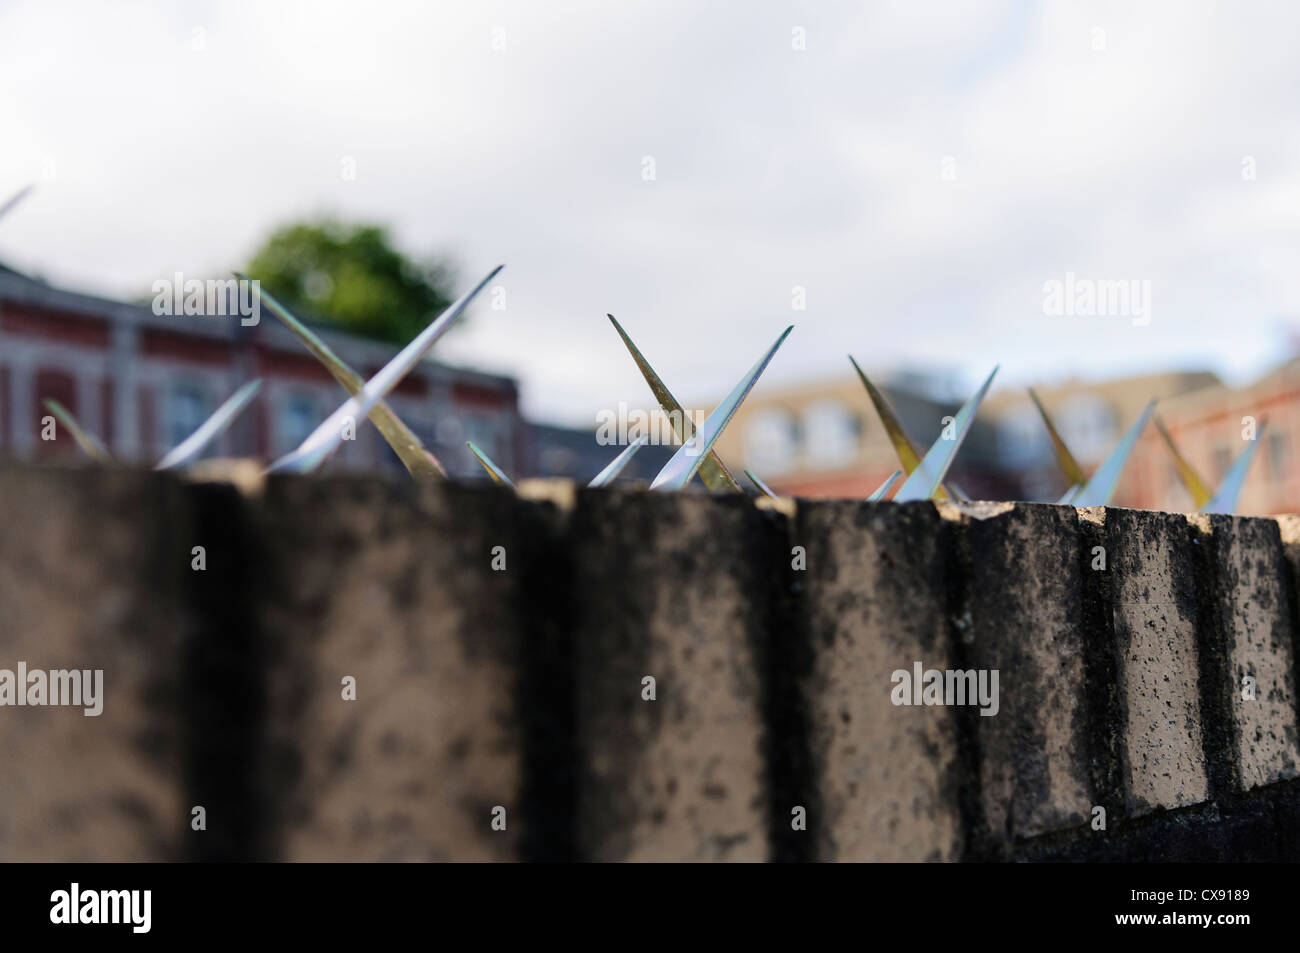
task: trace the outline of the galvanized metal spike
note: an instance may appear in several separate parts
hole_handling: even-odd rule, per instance
[[[509,487],[513,490],[517,489],[514,484],[497,465],[490,460],[472,441],[466,441],[466,445],[495,483]]]
[[[849,354],[849,359],[868,394],[884,426],[900,462],[907,473],[911,474],[921,462],[921,456],[917,448],[905,431],[893,410],[884,396],[869,379],[853,357]]]
[[[160,471],[179,467],[196,458],[209,443],[227,429],[236,417],[260,390],[261,380],[257,379],[244,384],[189,436],[164,456],[154,468]]]
[[[915,471],[909,476],[894,498],[894,502],[904,502],[931,498],[944,478],[968,432],[980,405],[999,368],[995,367],[979,390],[961,407],[953,421],[954,437],[946,440],[942,434],[930,448]]]
[[[718,438],[773,357],[794,328],[789,326],[728,395],[709,415],[698,430],[674,455],[651,483],[651,490],[680,490],[687,486]]]
[[[1087,478],[1082,468],[1064,441],[1046,409],[1033,388],[1028,388],[1028,392],[1045,424],[1052,442],[1058,464],[1073,487],[1081,486],[1086,483]]]
[[[615,479],[627,465],[635,453],[649,441],[647,435],[642,435],[636,440],[629,444],[618,456],[589,482],[588,487],[598,487],[607,485]]]
[[[20,190],[0,206],[0,220],[29,195],[35,188],[34,184],[30,184]]]
[[[446,472],[442,465],[384,401],[379,401],[368,416],[411,475],[416,478],[446,478]],[[365,385],[365,380],[335,354],[321,338],[300,322],[276,299],[258,285],[260,298],[274,316],[284,324],[329,371],[334,378],[353,396],[357,395]],[[242,281],[252,283],[243,273],[235,272],[235,276]]]
[[[377,403],[402,380],[432,346],[460,316],[468,305],[504,267],[498,265],[470,291],[455,302],[404,348],[365,384],[361,392],[349,399],[312,432],[300,446],[271,465],[266,472],[311,472],[320,466],[337,448],[342,441],[345,428],[350,420],[355,427],[357,421],[367,416]]]
[[[745,469],[744,473],[759,490],[765,496],[771,498],[777,498],[777,494],[773,491],[758,477],[750,469]]]
[[[1152,412],[1156,402],[1152,400],[1147,405],[1137,420],[1125,434],[1116,448],[1079,491],[1071,504],[1077,507],[1104,506],[1109,504],[1116,490],[1124,468]]]
[[[867,497],[867,501],[871,502],[880,501],[894,484],[902,475],[903,470],[896,470],[874,491]]]
[[[1267,424],[1265,420],[1260,423],[1255,438],[1233,463],[1219,488],[1211,499],[1198,510],[1203,513],[1233,514],[1235,510],[1252,462]]]
[[[694,426],[681,406],[614,316],[607,314],[662,409],[668,417],[679,440],[684,444],[694,435]],[[742,489],[716,452],[711,450],[699,470],[700,478],[710,490],[717,492],[727,491],[743,493]]]
[[[1156,415],[1153,420],[1157,429],[1174,459],[1177,472],[1181,481],[1193,497],[1194,505],[1198,510],[1206,505],[1215,494],[1179,451],[1160,417]]]
[[[896,455],[904,471],[908,476],[913,473],[921,461],[921,455],[882,392],[872,383],[853,357],[849,355],[849,359],[865,388],[895,450]],[[970,501],[966,495],[956,488],[945,483],[936,490],[935,497],[941,499],[951,496],[966,502]]]
[[[70,433],[82,451],[99,463],[107,465],[114,463],[110,454],[100,439],[85,430],[65,407],[56,400],[48,398],[41,402]]]

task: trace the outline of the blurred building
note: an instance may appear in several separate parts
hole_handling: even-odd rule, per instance
[[[777,492],[806,497],[866,497],[899,467],[893,447],[859,379],[851,373],[842,377],[784,388],[766,386],[751,393],[719,440],[718,452],[737,474],[749,468]],[[925,380],[883,375],[876,382],[922,455],[943,430],[944,418],[956,415],[962,400],[937,398]],[[971,497],[989,499],[1006,498],[1015,487],[999,460],[997,430],[983,415],[975,421],[950,474],[952,481]]]
[[[1173,401],[1189,395],[1224,389],[1218,377],[1208,371],[1152,374],[1098,381],[1068,380],[1055,385],[1035,386],[1035,391],[1050,414],[1062,438],[1088,474],[1112,452],[1151,399],[1157,401],[1156,413],[1164,414]],[[1050,437],[1038,411],[1024,388],[1007,388],[990,394],[979,412],[996,428],[999,463],[1016,489],[1008,498],[1043,501],[1058,500],[1068,486],[1056,460]],[[1165,494],[1172,461],[1154,426],[1148,425],[1134,450],[1116,492],[1115,505],[1154,509],[1146,502]]]
[[[192,432],[244,381],[260,377],[264,383],[255,401],[209,451],[209,456],[249,456],[270,460],[292,449],[347,398],[346,392],[289,331],[267,312],[256,326],[242,326],[238,316],[157,316],[151,308],[58,289],[0,265],[0,452],[23,458],[42,458],[78,452],[61,427],[56,441],[42,441],[43,399],[54,398],[63,404],[121,460],[152,463]],[[528,433],[519,412],[517,386],[511,378],[424,361],[389,396],[388,403],[452,472],[478,477],[482,471],[463,445],[471,439],[511,473],[523,458]],[[374,427],[363,426],[354,440],[345,441],[328,466],[356,470],[401,469],[401,464]],[[393,346],[318,327],[314,330],[358,373],[368,378],[395,354]]]

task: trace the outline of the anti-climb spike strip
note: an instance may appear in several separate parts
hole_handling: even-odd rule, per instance
[[[874,385],[853,357],[849,354],[849,359],[866,391],[885,429],[905,474],[909,475],[914,472],[921,462],[921,455],[883,393]],[[969,498],[958,488],[943,482],[935,493],[935,498],[942,499],[951,496],[964,502],[969,502]]]
[[[446,478],[446,472],[442,465],[413,432],[404,424],[384,401],[379,401],[369,413],[370,419],[413,477],[420,478]],[[326,368],[337,381],[353,396],[358,395],[365,385],[365,380],[336,355],[324,341],[303,324],[271,294],[261,289],[259,283],[258,289],[261,300],[276,318],[282,322]],[[239,272],[234,272],[237,279],[251,284],[250,278]]]
[[[693,436],[694,430],[693,424],[681,406],[614,316],[606,314],[625,345],[660,406],[669,419],[679,440],[684,444]],[[715,451],[710,451],[699,470],[700,478],[710,490],[717,492],[727,491],[741,493],[742,489]]]
[[[402,380],[432,346],[460,316],[468,305],[504,267],[498,265],[469,292],[456,301],[367,382],[361,391],[342,405],[294,450],[271,465],[266,472],[311,472],[320,466],[338,447],[344,438],[345,430],[349,424],[355,429],[358,420],[367,416],[377,403]]]
[[[651,483],[651,490],[679,490],[685,488],[700,467],[701,463],[775,354],[794,328],[790,325],[707,418],[690,440],[683,444]]]

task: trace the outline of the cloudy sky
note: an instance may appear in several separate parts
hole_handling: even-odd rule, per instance
[[[390,3],[255,2],[121,3],[8,0],[0,4],[0,199],[32,180],[39,188],[0,228],[0,260],[73,288],[133,297],[172,272],[213,278],[242,263],[275,224],[320,212],[389,223],[409,251],[453,256],[463,287],[502,261],[506,309],[477,308],[467,329],[438,345],[437,356],[519,375],[530,414],[589,425],[598,409],[649,395],[603,315],[613,311],[688,405],[721,395],[789,322],[797,327],[763,380],[767,386],[847,371],[846,352],[878,370],[907,365],[938,369],[966,387],[1001,361],[1003,384],[1202,366],[1241,381],[1288,356],[1300,316],[1296,229],[1300,224],[1300,5],[1289,3],[746,2]],[[1044,284],[1070,273],[1081,279],[1150,281],[1150,324],[1122,316],[1046,315]]]

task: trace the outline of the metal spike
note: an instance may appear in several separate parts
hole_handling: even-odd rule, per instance
[[[874,491],[868,496],[867,501],[871,502],[880,501],[899,478],[902,474],[903,470],[896,470]]]
[[[906,474],[911,475],[921,462],[921,455],[882,392],[872,383],[853,357],[849,354],[849,359],[858,375],[871,400],[895,450],[896,455]],[[957,488],[945,483],[936,490],[935,497],[942,499],[951,496],[964,502],[970,502],[969,498]]]
[[[234,419],[254,397],[260,388],[262,380],[258,379],[244,384],[189,436],[164,456],[153,469],[160,470],[172,469],[187,463],[199,455],[209,443],[227,429]]]
[[[1137,420],[1125,434],[1114,451],[1098,468],[1072,501],[1072,505],[1078,507],[1105,506],[1110,504],[1127,461],[1152,412],[1156,402],[1152,400],[1147,405]]]
[[[651,483],[651,490],[679,490],[685,488],[700,467],[705,457],[776,352],[794,328],[790,325],[780,336],[728,395],[709,415],[698,430],[674,455]]]
[[[370,411],[369,418],[414,478],[446,478],[446,472],[441,464],[383,400]],[[295,318],[281,303],[258,285],[259,295],[271,313],[285,325],[329,371],[334,378],[353,396],[357,395],[365,385],[365,380],[335,354],[323,340]],[[252,283],[243,273],[235,272],[236,277],[246,282]]]
[[[1192,495],[1195,506],[1198,510],[1206,505],[1215,494],[1179,451],[1160,417],[1156,415],[1153,420],[1157,429],[1174,459],[1180,480]]]
[[[996,365],[983,385],[959,410],[952,424],[955,430],[954,438],[946,441],[942,434],[930,448],[915,471],[909,476],[894,498],[894,502],[904,502],[931,498],[950,467],[957,452],[969,431],[977,411],[998,370]]]
[[[496,464],[491,461],[473,442],[467,440],[466,445],[496,484],[506,486],[512,489],[516,489],[515,485]]]
[[[620,336],[659,404],[672,423],[678,439],[684,444],[694,435],[694,426],[683,409],[613,315],[606,314]],[[710,490],[717,492],[728,491],[743,493],[742,489],[715,451],[711,451],[699,470],[700,478]]]
[[[21,189],[14,195],[0,206],[0,220],[29,195],[35,188],[34,184],[30,184]]]
[[[648,442],[648,438],[645,434],[630,444],[588,484],[588,487],[600,487],[611,483],[621,472],[639,449]]]
[[[1086,483],[1086,477],[1082,468],[1064,441],[1047,411],[1033,388],[1028,388],[1028,392],[1045,424],[1052,442],[1058,464],[1073,487],[1081,486]]]
[[[110,454],[100,439],[82,428],[70,412],[56,400],[48,398],[41,402],[67,429],[83,452],[99,463],[107,465],[114,463]]]
[[[470,291],[455,302],[403,349],[366,383],[361,392],[351,398],[326,419],[300,446],[271,465],[266,472],[310,472],[320,466],[339,446],[345,426],[349,420],[355,425],[359,419],[367,416],[374,407],[421,359],[432,346],[460,316],[467,306],[499,272],[503,266],[497,266]]]
[[[921,455],[907,434],[884,396],[869,379],[854,358],[850,354],[849,359],[858,375],[872,402],[885,428],[899,461],[907,473],[911,474],[921,464]]]
[[[777,494],[773,491],[758,477],[750,469],[745,469],[744,473],[759,490],[765,496],[771,498],[777,498]]]
[[[1203,513],[1233,514],[1234,513],[1252,461],[1266,427],[1268,420],[1263,420],[1256,433],[1256,439],[1239,455],[1230,468],[1219,488],[1212,498],[1198,510]]]

